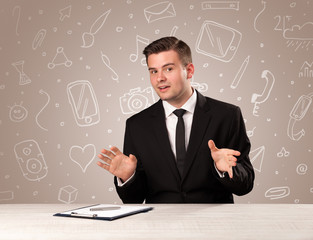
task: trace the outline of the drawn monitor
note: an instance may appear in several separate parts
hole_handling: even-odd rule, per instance
[[[89,81],[84,80],[81,80],[70,83],[67,87],[67,90],[69,101],[72,107],[73,112],[77,124],[82,127],[89,126],[96,124],[100,121],[100,117],[98,103],[92,86]]]
[[[242,34],[236,30],[232,28],[226,26],[212,21],[205,21],[202,25],[201,29],[196,42],[196,50],[197,52],[224,62],[228,62],[232,60],[237,50],[241,40]]]

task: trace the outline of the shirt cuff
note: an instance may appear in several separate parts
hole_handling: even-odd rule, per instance
[[[116,178],[117,180],[118,187],[122,187],[131,180],[134,176],[136,172],[134,172],[132,176],[124,182],[121,182],[123,181],[119,178],[118,177]]]
[[[224,178],[225,176],[225,172],[222,172],[217,169],[215,162],[214,161],[214,165],[215,169],[217,172],[220,178]]]

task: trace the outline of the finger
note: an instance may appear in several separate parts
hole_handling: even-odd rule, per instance
[[[98,161],[97,164],[97,165],[106,170],[109,171],[110,166],[109,165]]]
[[[233,174],[232,167],[230,167],[228,171],[227,171],[230,178],[233,178]]]
[[[119,154],[123,154],[122,153],[117,147],[113,146],[109,149],[112,151],[117,155]]]
[[[115,154],[111,151],[104,149],[103,150],[102,148],[101,153],[112,159],[115,157]]]
[[[111,164],[112,161],[113,160],[107,157],[102,155],[103,154],[98,154],[98,158],[102,160],[108,164]]]
[[[208,143],[208,145],[211,151],[217,151],[218,149],[215,144],[213,140],[209,140]]]

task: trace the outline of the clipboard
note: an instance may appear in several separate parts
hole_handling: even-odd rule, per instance
[[[95,204],[97,205],[93,205],[67,211],[54,214],[53,216],[68,217],[84,218],[98,220],[105,220],[110,221],[128,216],[140,213],[147,212],[153,209],[152,207],[144,206],[119,205],[103,204]]]

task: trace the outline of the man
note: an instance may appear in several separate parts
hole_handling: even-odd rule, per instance
[[[191,51],[188,45],[174,37],[165,37],[153,42],[144,49],[152,86],[160,98],[155,104],[128,119],[126,125],[123,154],[117,147],[113,147],[109,150],[103,149],[98,156],[101,160],[97,164],[114,175],[114,181],[118,194],[124,203],[197,203],[233,203],[233,194],[240,195],[246,194],[252,190],[254,179],[254,171],[249,159],[250,143],[246,133],[245,127],[240,109],[233,105],[205,97],[191,87],[190,80],[194,73],[194,65],[192,64]],[[183,115],[178,115],[179,110]],[[215,146],[224,147],[220,149]]]

